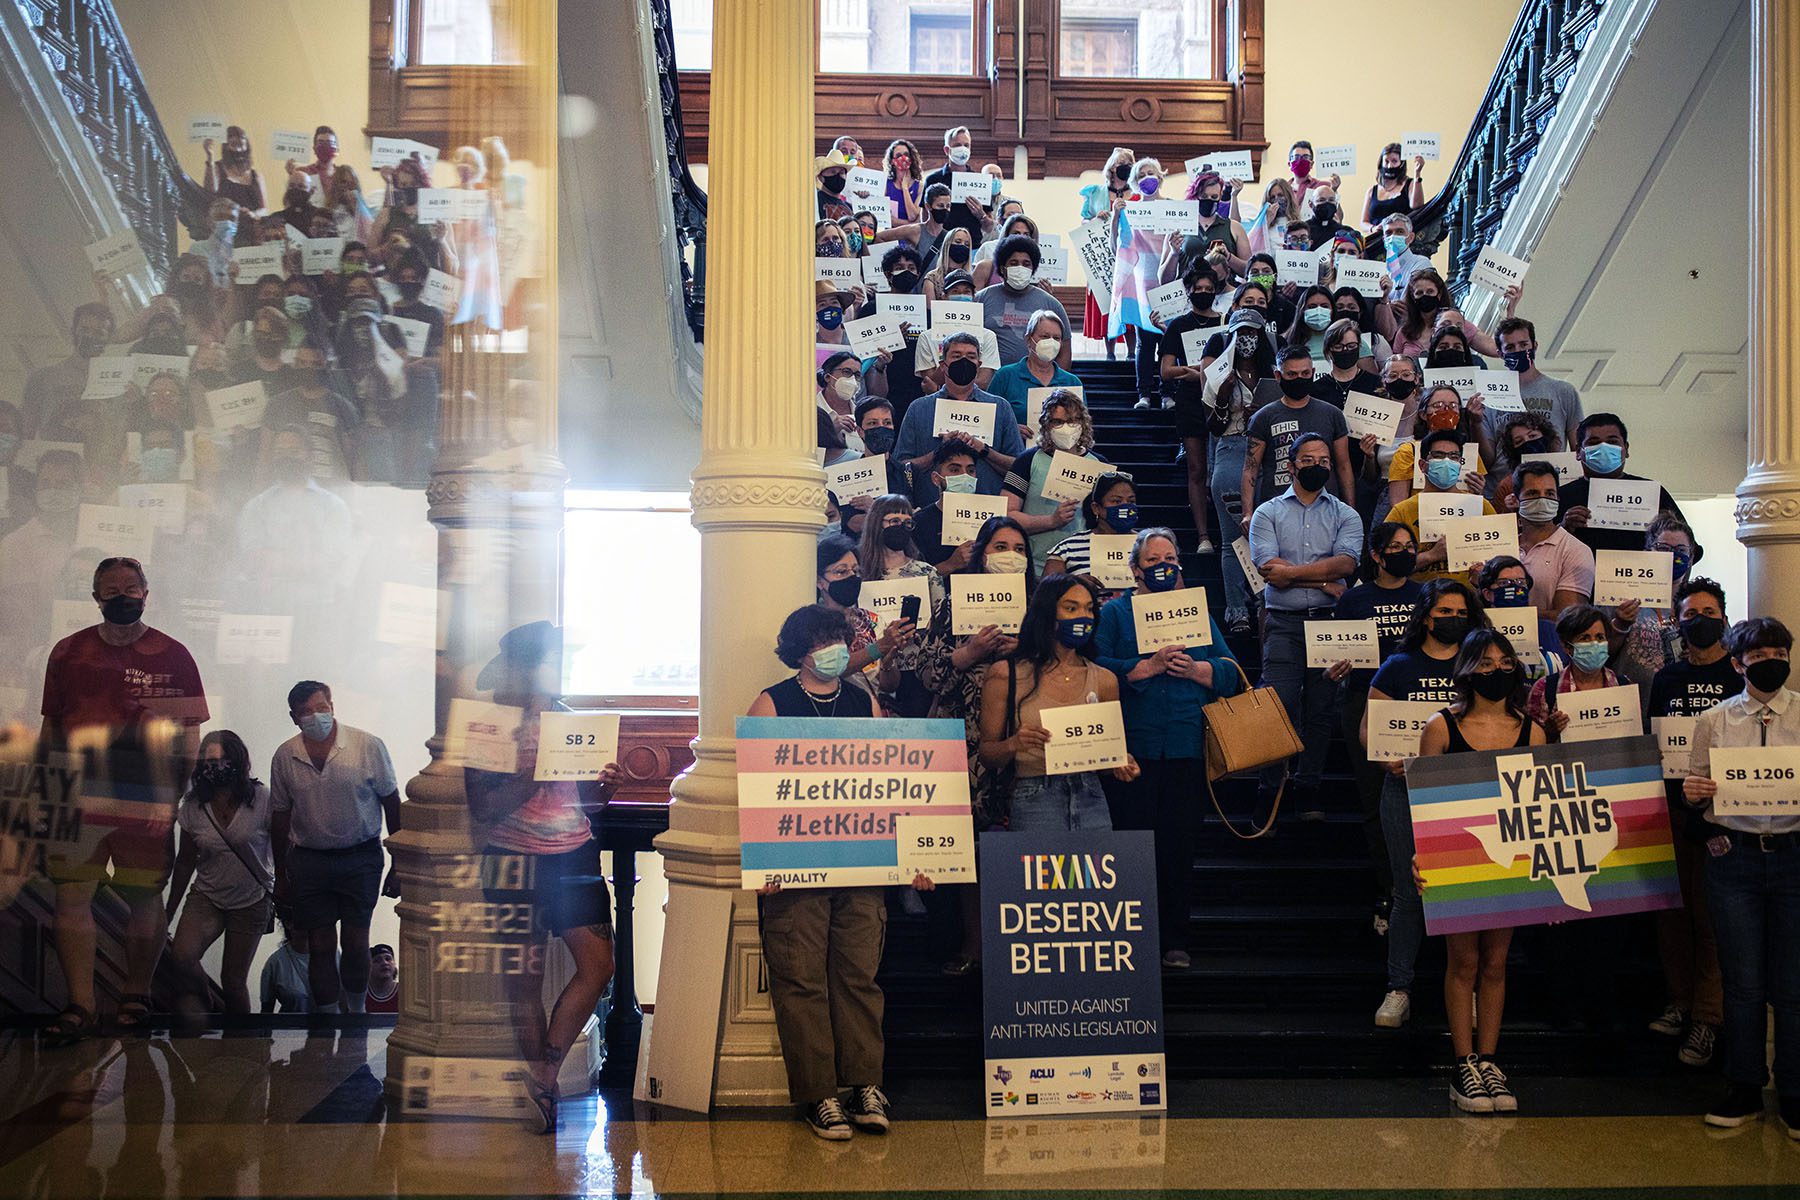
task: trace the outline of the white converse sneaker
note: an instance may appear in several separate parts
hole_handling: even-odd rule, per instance
[[[1410,996],[1406,991],[1392,990],[1387,993],[1375,1015],[1374,1022],[1377,1027],[1396,1029],[1402,1027],[1410,1017]]]

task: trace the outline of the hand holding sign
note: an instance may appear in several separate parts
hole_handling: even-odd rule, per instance
[[[1118,700],[1045,709],[1040,712],[1040,721],[1050,735],[1044,749],[1046,775],[1060,775],[1105,769],[1125,765],[1127,754],[1121,706]]]
[[[1470,276],[1470,283],[1503,293],[1509,288],[1521,285],[1529,263],[1489,245],[1483,248],[1476,266]]]

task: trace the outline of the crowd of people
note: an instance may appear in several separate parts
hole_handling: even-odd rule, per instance
[[[1537,369],[1538,334],[1511,286],[1492,330],[1462,315],[1444,278],[1411,244],[1424,164],[1387,145],[1356,225],[1303,140],[1264,187],[1254,213],[1239,210],[1244,183],[1199,166],[1181,194],[1198,204],[1198,227],[1166,228],[1170,176],[1156,159],[1116,149],[1075,212],[1026,214],[996,163],[975,168],[969,129],[950,128],[935,170],[902,138],[875,161],[848,137],[817,160],[818,450],[835,485],[818,549],[817,604],[790,617],[778,644],[795,677],[763,694],[752,714],[963,718],[978,831],[1149,829],[1155,833],[1163,969],[1189,970],[1187,897],[1206,782],[1204,705],[1246,684],[1230,643],[1259,642],[1262,684],[1277,692],[1304,748],[1259,773],[1255,824],[1324,817],[1322,769],[1334,733],[1346,741],[1377,889],[1372,923],[1387,940],[1388,985],[1373,1022],[1392,1029],[1409,1020],[1424,923],[1403,763],[1370,758],[1367,715],[1372,699],[1441,704],[1420,738],[1419,756],[1555,743],[1568,735],[1573,692],[1633,684],[1643,718],[1701,716],[1689,775],[1666,785],[1684,906],[1654,918],[1669,995],[1650,1028],[1677,1039],[1680,1061],[1702,1067],[1721,1055],[1729,1091],[1706,1120],[1727,1127],[1761,1116],[1765,1000],[1774,1002],[1781,1113],[1800,1137],[1800,994],[1792,906],[1800,880],[1800,820],[1713,812],[1707,745],[1790,744],[1789,632],[1766,616],[1730,623],[1723,588],[1693,571],[1704,551],[1666,488],[1624,516],[1596,490],[1631,482],[1627,423],[1615,413],[1585,413],[1575,388]],[[832,1046],[787,1038],[804,1002],[880,1011],[870,959],[878,901],[848,896],[764,899],[765,941],[793,1096],[820,1137],[886,1126],[889,1112],[865,1021]],[[1090,276],[1083,334],[1136,356],[1137,409],[1174,409],[1197,539],[1139,521],[1135,479],[1096,456],[1093,416],[1072,373],[1070,316],[1039,279],[1052,218],[1094,223],[1110,252],[1111,278]],[[1497,1061],[1510,929],[1450,935],[1444,993],[1455,1059],[1450,1095],[1466,1111],[1515,1111],[1519,1103]],[[1131,758],[1115,771],[1046,776],[1041,709],[1086,701],[1119,699]],[[1225,596],[1208,638],[1140,653],[1132,597],[1188,587],[1183,555],[1219,556]],[[1018,624],[953,634],[952,576],[984,573],[1019,577],[1029,598]],[[1667,589],[1651,599],[1596,606],[1596,553],[1622,550],[1662,555]],[[1379,667],[1319,663],[1308,651],[1307,626],[1322,619],[1375,622]],[[1453,557],[1443,522],[1460,514],[1516,530],[1517,553]],[[865,584],[922,578],[931,604],[914,620],[865,608]],[[830,947],[831,962],[797,962],[774,934],[797,905],[810,905],[808,948]],[[979,969],[975,887],[959,886],[963,936],[946,974]],[[977,533],[946,537],[946,514],[968,494],[997,498]],[[1132,535],[1128,577],[1098,578],[1094,538]],[[903,347],[847,336],[845,320],[893,314]],[[1513,376],[1504,398],[1456,376],[1491,366]],[[886,191],[867,188],[869,166],[886,175]]]

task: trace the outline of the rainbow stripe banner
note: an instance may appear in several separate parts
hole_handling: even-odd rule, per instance
[[[959,720],[740,717],[736,721],[742,883],[748,889],[779,882],[784,888],[888,885],[912,882],[913,870],[902,868],[895,834],[915,828],[941,845],[947,832],[973,878],[973,837],[964,722]],[[908,867],[926,862],[913,846]]]
[[[1657,739],[1641,736],[1580,743],[1414,758],[1408,762],[1407,781],[1418,864],[1425,883],[1423,901],[1427,932],[1435,935],[1672,908],[1681,906]]]

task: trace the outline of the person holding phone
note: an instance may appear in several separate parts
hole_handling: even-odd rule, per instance
[[[623,777],[616,763],[606,763],[592,782],[542,782],[535,779],[542,713],[570,711],[561,703],[562,630],[545,620],[515,627],[500,639],[498,654],[482,668],[475,682],[476,691],[492,691],[494,703],[522,710],[516,770],[510,774],[465,767],[464,783],[472,820],[487,830],[480,871],[486,902],[531,915],[523,933],[500,935],[521,944],[525,970],[501,975],[517,1023],[516,1033],[538,1132],[550,1134],[557,1128],[557,1079],[563,1062],[611,979],[614,970],[612,900],[601,866],[592,818],[610,799]],[[545,944],[551,935],[561,939],[574,961],[574,970],[547,1017],[543,1005]],[[363,948],[365,983],[369,951]]]
[[[791,1095],[811,1133],[824,1140],[848,1141],[856,1128],[881,1135],[891,1127],[892,1107],[882,1088],[885,1050],[882,1028],[884,997],[875,979],[885,941],[887,914],[882,887],[824,887],[786,890],[771,882],[758,890],[759,923],[771,999]],[[746,713],[752,717],[863,719],[884,717],[882,705],[860,689],[844,686],[842,677],[849,660],[850,626],[842,613],[815,604],[792,612],[784,621],[776,640],[776,655],[795,675],[760,692]],[[931,878],[918,874],[911,883],[917,891],[933,890]]]

